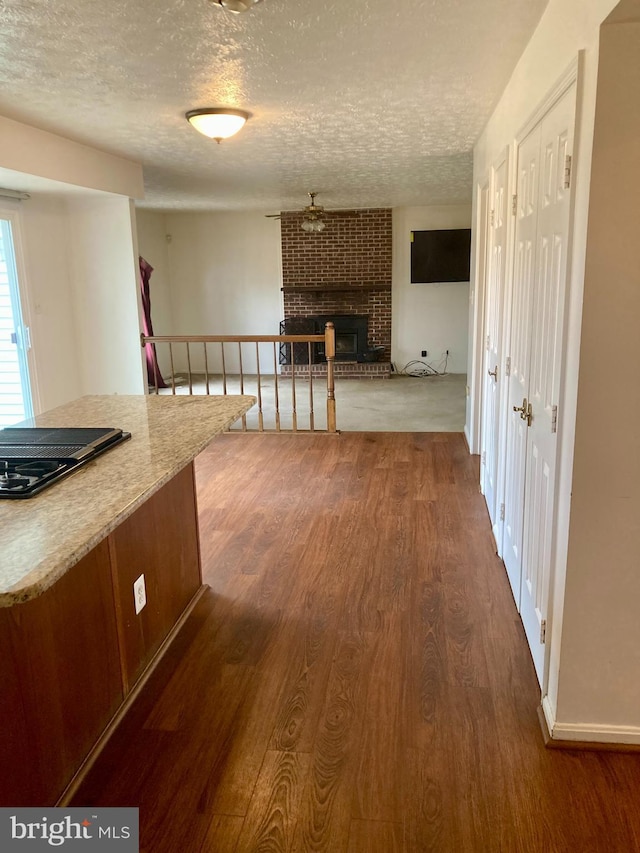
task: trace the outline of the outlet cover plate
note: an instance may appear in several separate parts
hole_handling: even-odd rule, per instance
[[[136,580],[133,585],[135,609],[135,613],[139,614],[146,605],[146,591],[144,574],[141,574]]]

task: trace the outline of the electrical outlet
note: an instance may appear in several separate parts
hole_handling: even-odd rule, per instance
[[[426,350],[422,350],[421,353],[421,357],[427,357],[428,353],[428,351]]]
[[[135,613],[139,614],[146,605],[146,591],[144,574],[141,574],[136,580],[133,585],[135,609]]]

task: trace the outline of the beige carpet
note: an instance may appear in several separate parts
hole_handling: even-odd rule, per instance
[[[443,376],[414,377],[395,375],[388,379],[336,380],[336,405],[338,430],[343,431],[398,432],[456,432],[464,430],[466,394],[466,374],[448,374]],[[261,377],[260,388],[265,429],[275,429],[275,384],[273,376]],[[296,380],[295,388],[298,429],[309,429],[310,394],[308,381]],[[279,379],[278,389],[281,429],[290,429],[292,424],[291,407],[292,392],[290,380]],[[320,380],[313,383],[313,404],[315,429],[326,429],[326,387]],[[256,376],[245,377],[243,393],[258,395]],[[223,394],[221,376],[210,376],[210,394]],[[202,375],[194,377],[193,393],[200,394],[207,393]],[[240,393],[239,377],[227,378],[227,393]],[[258,423],[258,409],[256,405],[247,415],[247,426],[254,429]],[[176,394],[190,393],[185,379],[176,377]],[[171,388],[160,393],[171,393]]]

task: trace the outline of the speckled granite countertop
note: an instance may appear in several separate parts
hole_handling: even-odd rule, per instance
[[[154,396],[87,396],[37,417],[27,425],[49,427],[118,427],[133,434],[131,439],[115,447],[33,498],[24,500],[0,500],[0,607],[6,607],[38,596],[75,564],[208,445],[216,434],[221,433],[256,402],[253,396]]]

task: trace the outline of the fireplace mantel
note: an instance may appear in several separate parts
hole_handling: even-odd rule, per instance
[[[391,291],[391,284],[387,283],[379,284],[351,285],[297,285],[285,286],[281,288],[282,292],[289,293],[310,293],[314,292],[321,293],[334,293],[343,292],[366,291],[372,290]]]

